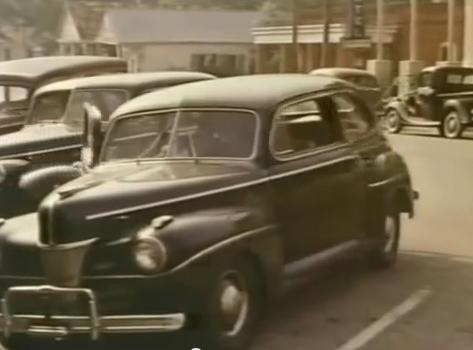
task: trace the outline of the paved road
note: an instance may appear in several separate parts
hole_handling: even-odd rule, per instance
[[[392,143],[406,158],[412,171],[415,186],[421,193],[416,220],[403,222],[402,254],[396,268],[390,271],[372,271],[361,260],[354,258],[352,263],[342,263],[315,276],[313,280],[295,289],[280,303],[272,307],[252,350],[461,350],[473,349],[473,209],[473,140],[451,141],[432,136],[422,136],[427,132],[418,130],[411,130],[410,134],[391,136]]]
[[[354,350],[358,349],[375,350],[473,350],[473,211],[473,140],[447,140],[430,135],[422,130],[412,129],[407,133],[390,137],[395,148],[405,155],[411,169],[415,186],[421,193],[416,220],[403,222],[402,255],[396,268],[392,271],[374,272],[360,262],[336,267],[293,293],[280,304],[274,308],[252,350]]]

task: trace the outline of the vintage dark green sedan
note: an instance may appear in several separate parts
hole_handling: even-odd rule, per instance
[[[154,90],[192,82],[214,79],[211,75],[198,72],[151,72],[146,73],[114,74],[72,79],[50,84],[39,89],[35,94],[26,124],[21,130],[0,136],[0,217],[9,217],[35,210],[40,199],[44,198],[52,184],[61,184],[76,176],[76,171],[69,166],[74,162],[80,160],[83,132],[83,103],[90,103],[100,110],[104,129],[112,112],[123,103],[137,96]]]
[[[55,190],[42,203],[38,212],[5,221],[0,229],[2,306],[0,327],[7,342],[15,349],[15,342],[37,336],[58,339],[86,335],[94,341],[112,333],[151,333],[199,331],[207,345],[193,344],[204,349],[240,349],[247,345],[265,305],[282,295],[285,280],[312,272],[313,268],[360,249],[378,266],[389,267],[395,262],[399,245],[401,214],[413,215],[416,193],[412,188],[408,170],[401,156],[392,149],[380,131],[375,118],[351,85],[335,79],[302,75],[268,75],[231,78],[194,83],[147,94],[125,104],[114,113],[104,141],[100,132],[100,112],[88,106],[86,149],[91,155],[87,174]]]
[[[35,91],[42,86],[55,81],[63,80],[78,77],[98,75],[109,73],[123,73],[127,71],[127,62],[123,59],[107,57],[87,56],[51,56],[45,57],[30,58],[0,62],[0,134],[11,132],[20,129],[24,122],[31,99]]]

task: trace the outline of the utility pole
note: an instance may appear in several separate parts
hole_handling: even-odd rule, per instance
[[[299,13],[299,1],[297,0],[292,0],[291,4],[292,8],[292,54],[293,56],[291,60],[290,59],[292,68],[296,71],[299,71],[298,63],[299,61],[298,38]]]
[[[456,61],[455,32],[455,0],[448,0],[448,20],[447,49],[447,59],[448,63],[452,63]]]
[[[330,37],[330,9],[329,0],[323,0],[323,38],[321,54],[321,66],[325,68],[328,64],[329,58],[329,47],[330,41],[329,43]]]
[[[417,61],[418,59],[418,29],[417,31],[418,23],[418,0],[411,0],[410,13],[410,61]]]
[[[377,0],[377,21],[376,32],[377,51],[376,56],[378,61],[379,59],[380,61],[384,59],[384,45],[382,40],[384,25],[385,20],[384,19],[385,15],[384,8],[384,0]]]

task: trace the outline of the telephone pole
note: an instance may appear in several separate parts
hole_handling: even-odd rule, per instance
[[[291,0],[292,12],[292,53],[291,66],[291,70],[298,71],[299,69],[298,64],[299,60],[298,37],[299,15],[299,0]]]
[[[329,0],[323,0],[323,38],[321,54],[321,66],[325,68],[328,64],[329,58],[330,31],[330,9]]]
[[[454,63],[456,60],[455,34],[455,0],[448,0],[448,20],[447,49],[447,59],[448,63]]]

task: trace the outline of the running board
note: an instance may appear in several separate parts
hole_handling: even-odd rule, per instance
[[[347,255],[363,247],[363,242],[359,240],[352,240],[307,257],[286,265],[283,272],[285,279],[289,280],[297,278],[302,276],[308,272],[330,263],[339,258]]]

